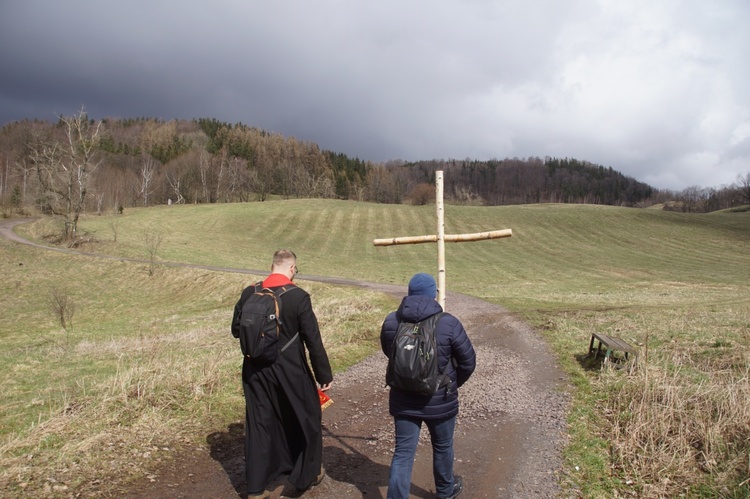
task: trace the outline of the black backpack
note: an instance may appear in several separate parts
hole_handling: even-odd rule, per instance
[[[283,351],[287,349],[298,336],[298,333],[286,343],[283,347],[279,348],[279,338],[283,325],[281,321],[281,296],[295,286],[284,286],[274,289],[264,288],[260,282],[255,284],[255,290],[244,303],[241,309],[239,335],[241,349],[244,356],[261,365],[271,365]]]
[[[438,367],[438,355],[435,337],[435,326],[444,313],[440,312],[418,323],[400,322],[391,349],[386,377],[386,384],[392,388],[418,395],[431,396],[441,387],[449,385],[450,381],[449,377],[439,372]]]

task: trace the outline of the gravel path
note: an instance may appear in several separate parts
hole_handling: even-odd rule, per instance
[[[554,357],[538,333],[501,307],[464,295],[448,293],[445,308],[462,321],[477,351],[477,370],[459,392],[461,406],[455,434],[456,473],[464,477],[465,489],[461,498],[553,498],[560,493],[557,476],[562,467],[561,449],[565,445],[569,382],[555,363]],[[330,394],[335,402],[323,412],[324,438],[324,465],[328,474],[322,483],[300,496],[286,482],[279,482],[273,489],[272,497],[338,498],[385,497],[393,439],[392,419],[388,413],[387,390],[384,386],[385,356],[378,353],[337,376]],[[244,497],[243,427],[238,413],[238,423],[207,436],[205,446],[180,450],[173,461],[131,488],[120,492],[122,497],[157,498],[229,498]],[[413,472],[411,495],[416,498],[435,498],[431,466],[431,450],[427,433],[424,429]],[[321,277],[305,276],[310,280],[362,287],[402,297],[406,286],[400,287]],[[12,226],[22,221],[0,222],[0,235],[22,243],[30,243],[12,232]],[[193,266],[233,272],[258,273],[248,270]]]
[[[456,473],[464,477],[465,489],[461,498],[554,498],[560,493],[557,477],[562,467],[561,450],[566,440],[567,379],[555,365],[554,357],[537,332],[502,308],[468,296],[448,293],[445,308],[462,320],[477,350],[478,364],[475,373],[459,392],[461,407],[455,435]],[[393,438],[392,420],[388,413],[387,390],[384,386],[385,357],[378,353],[337,376],[330,393],[335,402],[323,412],[324,440],[324,464],[328,475],[321,484],[301,495],[282,480],[272,488],[272,498],[299,497],[320,499],[385,498]],[[239,423],[207,437],[207,448],[182,453],[170,467],[157,473],[155,481],[125,492],[123,497],[228,498],[244,497],[243,427]],[[424,429],[413,472],[411,496],[415,498],[434,498],[435,494],[431,468],[431,449]],[[402,296],[403,288],[375,284],[342,282]]]

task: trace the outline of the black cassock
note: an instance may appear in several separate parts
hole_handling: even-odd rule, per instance
[[[242,374],[243,389],[246,403],[245,439],[246,475],[248,493],[258,493],[281,475],[288,474],[289,483],[300,489],[305,489],[315,480],[321,469],[322,451],[321,409],[316,383],[325,384],[332,382],[332,373],[309,296],[303,289],[295,288],[283,295],[281,316],[285,327],[280,338],[280,345],[284,345],[299,331],[299,336],[280,356],[272,366],[257,367],[248,359],[244,360]],[[244,291],[235,309],[232,327],[233,333],[239,322],[238,315],[244,302],[254,290],[252,286]],[[306,359],[305,347],[309,353],[312,370]]]

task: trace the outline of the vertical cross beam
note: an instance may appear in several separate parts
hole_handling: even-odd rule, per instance
[[[443,170],[436,171],[436,205],[437,227],[437,245],[438,267],[437,277],[438,295],[438,301],[443,309],[445,308],[445,295],[446,283],[445,260],[445,245],[444,222],[444,206],[443,199],[444,195],[443,182]]]
[[[511,237],[512,233],[511,229],[498,230],[480,233],[444,235],[443,172],[439,169],[436,173],[436,201],[437,235],[413,236],[379,239],[373,239],[374,246],[387,246],[403,244],[414,244],[432,242],[437,242],[438,264],[437,280],[438,290],[437,300],[445,311],[446,280],[445,257],[445,241],[460,242]]]

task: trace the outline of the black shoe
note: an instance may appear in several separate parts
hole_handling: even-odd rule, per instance
[[[463,490],[463,484],[462,477],[455,475],[454,478],[454,484],[453,489],[451,495],[439,498],[442,499],[452,499],[456,498],[460,495]]]

